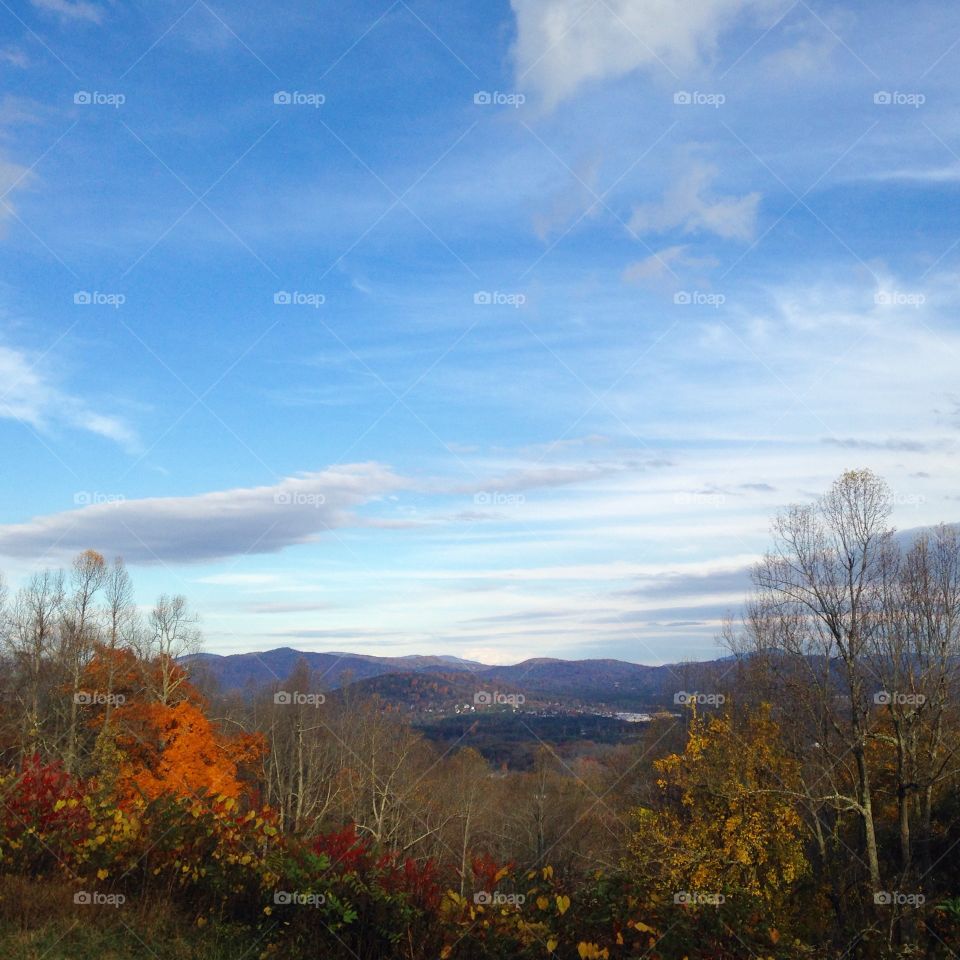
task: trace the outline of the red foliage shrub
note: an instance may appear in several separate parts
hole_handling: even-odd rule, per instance
[[[441,891],[436,865],[432,859],[420,862],[411,858],[403,858],[397,853],[374,854],[372,841],[359,835],[355,824],[350,824],[342,830],[317,837],[312,846],[313,853],[329,857],[331,871],[338,875],[357,874],[367,882],[379,885],[385,892],[403,894],[419,906],[433,910],[439,903]]]

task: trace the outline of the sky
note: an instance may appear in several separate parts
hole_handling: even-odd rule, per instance
[[[388,655],[434,652],[501,664],[533,657],[613,657],[649,664],[715,657],[723,618],[737,615],[777,510],[818,496],[843,469],[870,467],[890,482],[898,529],[960,519],[957,455],[960,448],[960,110],[960,6],[945,2],[734,0],[355,1],[349,4],[83,0],[0,0],[0,568],[11,585],[88,547],[126,559],[145,609],[159,592],[184,593],[200,616],[209,653],[288,647]]]

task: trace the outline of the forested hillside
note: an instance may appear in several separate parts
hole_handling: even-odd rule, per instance
[[[404,710],[354,684],[324,695],[306,660],[294,659],[289,674],[254,692],[200,690],[183,658],[198,651],[199,627],[184,597],[163,595],[145,615],[137,608],[126,567],[87,550],[65,571],[44,571],[4,597],[0,727],[0,945],[5,956],[289,957],[426,958],[734,958],[952,956],[960,947],[958,670],[960,666],[960,533],[948,526],[903,541],[889,528],[890,492],[872,473],[845,473],[819,501],[778,515],[770,552],[757,566],[743,624],[730,624],[722,639],[732,656],[713,668],[712,687],[689,691],[676,673],[677,706],[614,736],[603,717],[542,717],[481,699],[479,716],[435,720],[425,736]],[[538,746],[520,765],[483,753],[468,743],[479,727],[489,744],[506,749],[519,723]],[[496,674],[533,698],[545,678],[569,669],[552,661],[531,665],[529,688],[521,671]],[[456,670],[457,696],[484,689],[484,678]],[[428,685],[448,683],[442,674],[413,672]],[[612,685],[625,671],[607,663]]]

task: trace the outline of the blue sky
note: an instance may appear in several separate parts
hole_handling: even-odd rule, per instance
[[[892,484],[899,528],[957,518],[960,212],[959,9],[948,3],[792,3],[778,0],[520,0],[472,4],[409,1],[332,5],[85,0],[0,1],[0,414],[0,566],[14,586],[38,566],[63,563],[86,546],[127,558],[144,605],[160,590],[186,593],[202,616],[208,651],[227,652],[283,646],[380,654],[445,653],[503,663],[534,656],[609,656],[649,663],[712,656],[722,616],[740,607],[747,567],[766,547],[770,515],[786,503],[809,500],[846,467],[871,466]]]

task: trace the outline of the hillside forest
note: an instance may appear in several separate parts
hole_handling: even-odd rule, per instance
[[[0,952],[8,957],[335,958],[362,960],[551,960],[954,957],[960,949],[960,676],[960,530],[950,525],[900,534],[891,527],[893,496],[883,480],[868,471],[850,471],[812,503],[788,507],[772,519],[770,549],[753,569],[751,593],[717,638],[725,656],[697,676],[701,686],[680,705],[657,710],[626,739],[583,733],[559,739],[515,702],[489,707],[494,731],[525,724],[535,745],[518,764],[477,748],[471,722],[456,720],[451,735],[429,736],[395,702],[347,683],[334,693],[303,663],[254,691],[221,690],[189,666],[201,646],[200,622],[184,596],[165,595],[142,609],[124,563],[87,549],[64,570],[42,570],[0,595]],[[676,691],[688,690],[689,676],[678,666]]]

